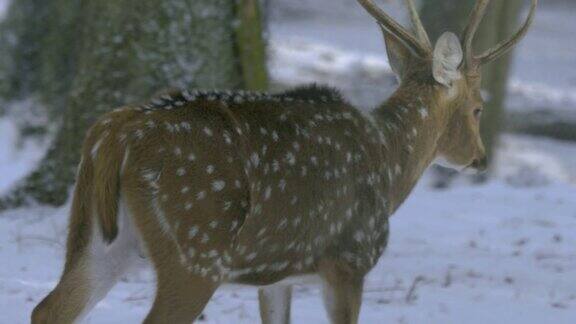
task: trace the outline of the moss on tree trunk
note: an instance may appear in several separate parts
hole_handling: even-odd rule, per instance
[[[62,116],[62,124],[53,144],[39,167],[7,196],[0,200],[0,209],[21,205],[29,201],[59,205],[66,201],[70,186],[73,182],[81,145],[86,130],[101,114],[124,104],[142,101],[160,90],[170,88],[240,88],[248,85],[253,88],[262,88],[266,86],[262,73],[265,68],[264,56],[255,52],[263,51],[263,41],[256,36],[261,33],[259,24],[243,27],[242,35],[251,35],[247,38],[237,38],[235,22],[237,10],[235,2],[226,0],[113,0],[82,0],[78,6],[74,0],[41,0],[66,6],[75,6],[70,15],[76,17],[75,37],[65,44],[63,39],[56,39],[60,44],[49,53],[40,49],[38,55],[54,58],[60,52],[66,52],[72,65],[64,71],[58,70],[58,64],[47,64],[55,81],[61,73],[72,72],[68,88],[56,91],[66,98],[64,107],[57,107]],[[248,71],[244,60],[249,60],[255,65],[257,69]],[[22,17],[22,22],[30,21],[34,16]],[[255,45],[244,45],[245,41],[256,41]],[[246,73],[255,73],[254,81]],[[17,72],[9,78],[19,78]],[[245,48],[250,48],[252,52],[246,54]]]
[[[263,33],[263,22],[262,7],[258,0],[239,0],[237,6],[237,14],[239,21],[236,31],[236,37],[244,85],[247,89],[259,91],[266,90],[269,84],[268,72],[266,68],[266,48]]]

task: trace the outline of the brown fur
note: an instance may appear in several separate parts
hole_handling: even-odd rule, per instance
[[[215,290],[223,283],[273,284],[289,277],[316,274],[323,280],[326,305],[332,324],[356,324],[359,318],[364,277],[374,266],[386,248],[389,232],[388,219],[404,201],[430,163],[440,156],[458,168],[484,169],[485,153],[479,134],[480,90],[479,65],[459,64],[462,54],[458,40],[453,34],[446,35],[433,51],[388,21],[383,24],[390,62],[401,81],[399,89],[367,117],[342,99],[338,91],[317,86],[303,87],[283,94],[271,95],[261,93],[173,91],[142,105],[125,107],[105,115],[90,130],[86,139],[72,207],[65,269],[59,284],[36,308],[31,316],[33,324],[71,323],[103,297],[143,248],[153,264],[157,277],[156,299],[144,323],[189,323],[198,317]],[[262,299],[262,320],[269,324],[269,314],[278,313],[285,323],[289,320],[290,291],[284,291],[280,307]],[[361,0],[362,4],[380,19],[390,19],[378,13],[370,0]]]
[[[91,230],[93,222],[92,216],[93,168],[92,161],[87,160],[80,163],[71,211],[68,233],[66,261],[61,280],[63,284],[59,285],[45,298],[37,305],[32,315],[32,323],[54,323],[53,318],[59,318],[62,323],[70,323],[80,313],[88,295],[88,288],[83,284],[84,261],[83,256],[92,234]],[[66,300],[65,305],[61,300]]]
[[[274,283],[289,276],[318,273],[335,299],[331,317],[335,323],[354,323],[358,316],[363,277],[374,265],[384,250],[388,236],[388,216],[398,208],[436,153],[435,148],[441,135],[438,129],[445,126],[448,113],[443,107],[435,107],[438,95],[424,76],[414,81],[406,82],[390,101],[375,111],[375,124],[371,123],[331,90],[304,88],[282,95],[199,93],[187,101],[185,92],[172,94],[152,105],[124,108],[104,116],[90,131],[86,141],[75,201],[82,201],[85,208],[72,214],[72,224],[81,224],[70,227],[70,242],[84,242],[82,247],[71,246],[68,260],[91,258],[85,247],[90,240],[101,240],[111,245],[118,240],[118,202],[122,196],[158,275],[158,293],[147,322],[183,322],[198,316],[214,290],[224,281],[260,285]],[[72,285],[82,287],[93,280],[86,272],[91,264],[67,261],[80,278],[65,277],[47,300],[62,300]],[[54,303],[41,303],[35,312],[35,324],[44,315],[46,323],[63,322],[79,314],[70,310],[70,316],[54,315]],[[89,290],[78,295],[74,309],[83,310]],[[417,111],[423,103],[435,103],[426,109],[430,114],[425,121]],[[222,257],[220,265],[211,260],[212,253]],[[96,237],[90,232],[93,225],[100,223]],[[225,181],[222,187],[214,187],[220,179]],[[421,135],[410,135],[415,128]],[[411,96],[417,90],[419,97]]]

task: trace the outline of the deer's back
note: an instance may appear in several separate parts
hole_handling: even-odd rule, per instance
[[[130,166],[122,175],[122,189],[140,193],[143,203],[148,203],[167,239],[174,240],[180,250],[181,260],[191,271],[218,279],[227,276],[232,280],[247,282],[264,282],[277,280],[289,273],[309,273],[320,258],[343,258],[358,267],[371,267],[381,252],[386,238],[382,231],[385,225],[383,190],[378,173],[381,161],[378,134],[370,123],[352,107],[326,89],[318,93],[305,89],[277,96],[215,93],[175,93],[151,105],[112,114],[110,128],[124,143],[124,158]],[[129,118],[114,118],[115,114],[131,114]]]

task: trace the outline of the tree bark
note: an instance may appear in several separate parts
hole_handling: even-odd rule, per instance
[[[266,47],[263,35],[264,29],[264,18],[262,11],[265,5],[257,0],[242,0],[238,2],[238,10],[239,24],[236,33],[238,48],[238,52],[241,64],[241,71],[245,88],[251,90],[260,91],[268,89],[269,83],[269,79],[268,72],[266,68]]]
[[[0,24],[0,103],[32,98],[46,109],[43,113],[47,114],[53,120],[57,120],[62,110],[57,108],[65,105],[68,97],[64,95],[70,87],[74,72],[75,63],[79,31],[80,16],[76,13],[80,11],[82,1],[58,0],[12,0],[7,17]]]
[[[73,71],[69,89],[61,93],[67,93],[62,124],[54,142],[40,166],[14,189],[9,195],[0,200],[0,209],[22,205],[30,201],[58,205],[66,201],[74,176],[85,131],[99,116],[113,108],[129,103],[143,101],[161,89],[174,88],[242,88],[246,86],[260,89],[266,86],[264,75],[265,67],[264,56],[252,54],[264,50],[260,31],[252,30],[261,28],[260,24],[252,24],[243,16],[237,17],[238,5],[242,6],[245,1],[213,0],[81,0],[73,15],[78,19],[78,37],[68,44],[61,44],[72,59]],[[72,5],[78,2],[73,0],[43,0],[39,1]],[[246,72],[244,60],[250,60],[258,67]],[[241,32],[238,33],[234,22],[241,17]],[[246,76],[249,72],[259,75],[253,80]],[[22,18],[27,21],[35,18],[29,16]],[[256,42],[248,46],[242,42]],[[251,36],[237,38],[238,34]],[[59,76],[59,71],[54,71],[55,76]]]

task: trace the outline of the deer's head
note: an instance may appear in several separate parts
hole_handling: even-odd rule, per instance
[[[409,9],[415,35],[403,27],[370,0],[357,0],[376,19],[383,32],[390,64],[401,83],[399,91],[410,94],[410,89],[426,87],[428,95],[426,104],[429,109],[437,109],[440,113],[443,125],[438,125],[443,131],[438,143],[436,160],[444,165],[459,169],[470,168],[483,171],[486,167],[486,154],[480,134],[480,119],[483,108],[481,93],[481,66],[494,60],[509,51],[525,36],[533,19],[537,0],[532,0],[530,12],[524,24],[512,38],[479,55],[473,53],[473,40],[490,0],[478,0],[461,37],[446,31],[433,46],[419,17],[412,0],[405,0]]]

